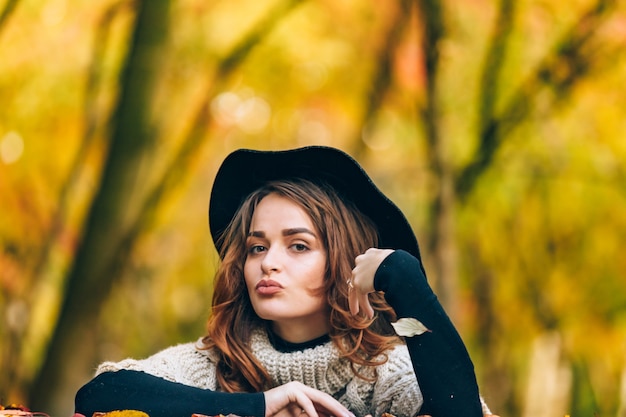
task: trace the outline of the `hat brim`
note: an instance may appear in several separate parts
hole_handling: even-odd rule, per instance
[[[408,221],[400,209],[380,191],[356,160],[344,152],[335,148],[320,146],[311,146],[302,148],[280,151],[263,151],[247,149],[239,149],[228,155],[217,172],[211,194],[209,206],[209,221],[212,237],[217,249],[221,253],[220,238],[242,203],[251,193],[269,181],[294,178],[302,178],[318,183],[322,182],[332,186],[341,197],[350,200],[367,216],[374,222],[378,229],[380,248],[403,249],[420,259],[418,242]]]

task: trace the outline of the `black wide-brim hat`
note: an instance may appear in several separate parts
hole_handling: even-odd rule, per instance
[[[388,198],[382,193],[355,159],[339,149],[322,146],[310,146],[301,148],[281,151],[263,151],[247,149],[239,149],[228,155],[217,172],[211,194],[209,206],[209,221],[212,237],[217,250],[221,253],[221,236],[235,215],[243,201],[254,191],[269,181],[301,178],[315,183],[330,185],[343,198],[350,200],[359,210],[373,221],[379,232],[379,248],[402,249],[421,259],[418,243],[412,228],[401,210]]]

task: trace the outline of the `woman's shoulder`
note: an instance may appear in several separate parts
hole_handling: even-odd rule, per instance
[[[411,360],[407,346],[403,343],[399,343],[388,349],[384,354],[387,359],[383,364],[377,367],[377,374],[384,379],[387,376],[402,374],[414,373]]]
[[[407,345],[403,342],[398,342],[385,352],[386,356],[388,357],[388,361],[399,362],[407,362],[411,363],[409,352]]]
[[[96,375],[106,372],[113,372],[121,370],[130,370],[144,372],[172,381],[191,384],[198,385],[198,380],[205,380],[211,372],[212,367],[211,364],[215,364],[213,353],[210,349],[206,349],[200,341],[184,343],[168,347],[150,356],[143,359],[128,358],[117,362],[108,361],[101,364],[97,367]]]

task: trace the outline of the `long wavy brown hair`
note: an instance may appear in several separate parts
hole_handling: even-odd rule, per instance
[[[221,390],[229,392],[260,392],[275,386],[270,376],[249,348],[249,341],[254,328],[266,327],[270,324],[257,316],[251,304],[245,283],[243,270],[247,255],[246,241],[255,208],[264,197],[272,193],[285,197],[302,207],[309,215],[321,238],[327,252],[326,274],[323,288],[330,310],[330,338],[343,356],[349,359],[354,373],[364,379],[369,379],[358,371],[359,366],[374,367],[387,361],[385,351],[401,341],[393,332],[390,322],[395,320],[395,314],[379,292],[370,294],[370,301],[376,313],[372,320],[362,315],[354,316],[349,312],[347,278],[351,277],[355,257],[371,247],[377,247],[378,239],[376,228],[370,220],[348,201],[343,200],[329,185],[319,185],[306,180],[297,179],[270,182],[253,193],[245,200],[222,236],[223,241],[221,257],[222,261],[215,275],[212,309],[203,343],[208,348],[214,348],[218,355],[217,377]]]

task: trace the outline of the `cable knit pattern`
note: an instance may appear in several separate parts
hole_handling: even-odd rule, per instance
[[[306,350],[284,353],[277,351],[271,344],[266,333],[262,331],[258,331],[253,334],[250,344],[253,351],[278,386],[291,381],[297,381],[332,395],[358,416],[370,414],[378,417],[387,411],[399,417],[416,416],[423,402],[422,396],[417,383],[406,346],[400,345],[387,352],[389,360],[384,364],[376,368],[378,375],[376,382],[371,383],[355,376],[352,371],[348,360],[340,357],[338,351],[332,341]],[[144,360],[126,359],[119,362],[105,362],[98,367],[97,374],[125,369],[145,372],[171,381],[206,389],[217,390],[215,359],[210,351],[200,350],[199,342],[170,347]],[[373,369],[360,369],[365,375],[373,376]]]

